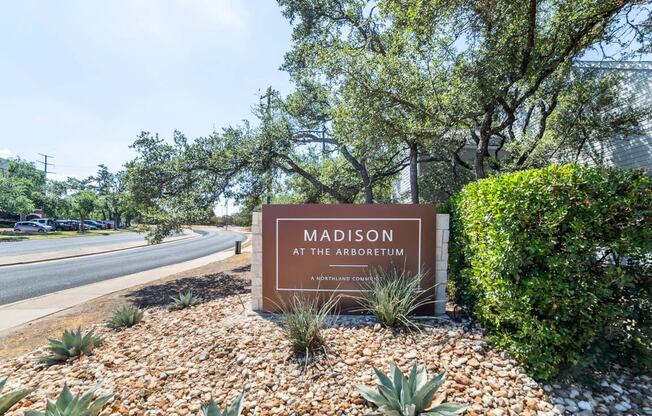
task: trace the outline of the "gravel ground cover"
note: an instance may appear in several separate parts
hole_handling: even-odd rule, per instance
[[[431,376],[440,371],[447,372],[447,380],[436,400],[463,403],[469,406],[466,415],[504,415],[609,414],[652,415],[652,382],[648,376],[635,376],[623,368],[597,381],[593,390],[573,385],[543,385],[529,378],[508,358],[492,349],[483,339],[481,331],[464,322],[454,322],[447,319],[432,321],[431,327],[420,333],[402,333],[383,328],[368,317],[342,317],[325,331],[329,352],[311,360],[304,372],[304,361],[292,355],[290,344],[284,337],[275,317],[255,314],[247,310],[249,295],[240,293],[240,285],[220,274],[221,284],[228,289],[222,297],[215,294],[205,303],[187,310],[172,311],[156,306],[149,308],[142,323],[119,333],[97,324],[96,332],[105,336],[105,342],[93,355],[67,364],[43,368],[35,363],[34,357],[44,353],[42,349],[0,363],[0,378],[10,376],[10,386],[37,387],[36,391],[7,415],[22,415],[25,409],[43,409],[46,398],[54,399],[66,382],[74,392],[83,392],[101,382],[98,392],[115,394],[102,415],[196,415],[202,402],[212,397],[219,403],[226,404],[244,388],[246,394],[244,415],[378,415],[355,390],[357,384],[375,385],[373,365],[387,371],[390,361],[407,370],[415,361],[426,366]]]

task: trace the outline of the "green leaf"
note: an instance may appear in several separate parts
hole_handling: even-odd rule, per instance
[[[370,388],[366,386],[362,385],[357,385],[356,388],[366,400],[379,406],[383,405],[386,400],[384,396]]]

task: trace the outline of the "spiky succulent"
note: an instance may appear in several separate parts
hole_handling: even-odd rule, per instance
[[[116,329],[125,328],[129,328],[139,323],[143,319],[144,315],[144,311],[136,306],[126,306],[122,308],[115,311],[113,317],[109,320],[108,325],[112,328]]]
[[[32,392],[34,390],[28,389],[15,389],[7,393],[0,395],[0,415],[4,415],[8,410]],[[0,394],[5,386],[8,379],[4,378],[6,379],[0,380]]]
[[[184,293],[179,293],[179,297],[171,297],[173,303],[170,309],[174,310],[178,310],[183,309],[197,305],[201,302],[200,298],[199,298],[192,293],[192,291],[188,291]]]
[[[67,385],[64,386],[63,390],[56,402],[48,401],[45,412],[27,411],[24,416],[97,416],[106,405],[111,395],[102,396],[93,401],[93,398],[96,388],[94,388],[81,396],[77,395],[73,396]]]
[[[444,403],[431,407],[431,403],[438,389],[444,383],[444,374],[440,374],[429,380],[425,367],[417,368],[416,362],[412,368],[407,379],[400,369],[393,364],[390,364],[390,376],[385,375],[381,370],[374,368],[378,379],[377,383],[378,391],[366,386],[357,386],[358,390],[366,400],[376,405],[379,411],[385,415],[398,416],[416,416],[421,415],[446,416],[464,413],[465,406],[451,403]]]
[[[226,408],[224,412],[221,411],[219,407],[212,399],[206,404],[202,405],[201,409],[200,416],[239,416],[243,409],[244,390],[235,398],[230,407]]]
[[[92,330],[86,333],[82,332],[81,327],[76,330],[65,330],[61,339],[49,339],[48,349],[50,354],[38,358],[39,361],[48,365],[52,365],[65,362],[71,359],[84,355],[90,355],[93,349],[101,344],[103,340],[101,337],[95,335]]]

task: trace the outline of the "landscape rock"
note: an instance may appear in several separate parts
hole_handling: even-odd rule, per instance
[[[9,412],[6,416],[21,416],[25,410],[43,410],[47,399],[55,399],[66,382],[76,394],[99,384],[98,394],[114,393],[103,415],[197,415],[202,403],[212,398],[224,408],[240,391],[245,390],[245,415],[370,415],[377,411],[354,389],[358,383],[372,387],[376,384],[373,366],[387,372],[392,361],[407,372],[413,363],[426,366],[430,376],[444,371],[448,377],[438,393],[438,399],[468,405],[468,416],[491,415],[632,414],[650,414],[652,390],[650,377],[636,376],[621,367],[614,376],[606,375],[596,392],[579,385],[541,384],[531,379],[510,358],[487,345],[481,330],[470,325],[467,321],[439,320],[429,322],[430,327],[420,332],[409,332],[382,327],[369,317],[343,316],[325,331],[326,349],[306,358],[295,355],[289,342],[282,333],[278,317],[243,311],[241,302],[249,302],[248,296],[231,296],[208,302],[186,310],[172,311],[156,308],[149,309],[145,320],[133,328],[118,332],[101,326],[94,328],[106,341],[91,355],[66,364],[46,368],[37,364],[33,358],[44,353],[43,349],[0,363],[0,378],[10,377],[9,389],[19,386],[37,389],[28,399]]]

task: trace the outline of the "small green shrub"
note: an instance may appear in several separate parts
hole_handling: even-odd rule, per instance
[[[411,275],[404,271],[394,267],[389,269],[378,269],[373,271],[371,280],[363,286],[366,291],[356,299],[360,307],[357,311],[373,314],[384,326],[393,327],[399,325],[414,329],[418,328],[418,323],[412,315],[419,309],[433,302],[424,296],[425,291],[421,289],[422,275]]]
[[[308,356],[311,352],[323,347],[325,343],[323,335],[323,330],[326,325],[326,319],[334,310],[339,298],[332,296],[323,302],[318,296],[308,298],[294,294],[288,303],[283,303],[278,307],[281,311],[281,319],[285,336],[290,340],[295,351]]]
[[[48,400],[45,412],[27,411],[24,416],[98,416],[112,395],[102,396],[93,401],[93,396],[96,390],[93,389],[81,396],[78,395],[74,396],[65,384],[63,390],[55,403]]]
[[[425,367],[417,368],[416,362],[412,367],[407,379],[398,366],[390,363],[390,376],[384,374],[381,370],[374,368],[377,378],[377,391],[366,386],[360,385],[356,388],[366,400],[376,405],[382,414],[390,416],[416,416],[421,415],[446,416],[463,413],[466,406],[450,403],[444,403],[431,407],[434,396],[444,381],[444,374],[440,374],[429,380]]]
[[[129,328],[139,323],[143,319],[144,315],[144,311],[136,306],[126,306],[114,312],[113,316],[108,323],[108,326],[115,329],[125,328]]]
[[[201,303],[201,300],[190,291],[183,293],[179,293],[179,297],[170,297],[173,302],[172,306],[169,308],[172,310],[179,310],[191,307]]]
[[[50,354],[46,356],[40,357],[37,360],[48,365],[52,365],[65,362],[83,355],[91,355],[93,349],[99,346],[104,341],[101,337],[94,335],[93,331],[84,334],[79,326],[77,331],[73,331],[65,330],[60,340],[50,339],[48,349]]]
[[[228,407],[223,413],[220,409],[214,402],[212,399],[206,404],[202,405],[201,410],[200,416],[240,416],[244,406],[244,390],[235,398],[230,407]]]
[[[7,393],[0,395],[0,415],[4,415],[9,409],[19,402],[34,390],[28,389],[16,389]],[[6,377],[4,380],[0,380],[0,393],[2,393],[7,381]]]
[[[466,304],[492,336],[496,343],[522,362],[534,377],[545,379],[555,376],[563,369],[579,370],[604,364],[614,360],[634,363],[639,368],[652,368],[652,198],[650,179],[643,171],[603,170],[574,164],[520,172],[478,181],[467,185],[456,198],[452,229],[451,266],[451,292],[459,303]]]

